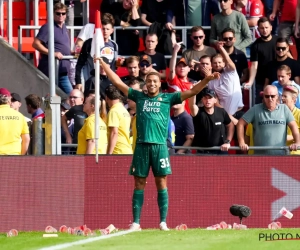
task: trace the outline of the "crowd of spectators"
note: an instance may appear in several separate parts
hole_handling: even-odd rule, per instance
[[[187,91],[214,72],[220,72],[220,78],[210,81],[206,88],[195,97],[173,107],[170,115],[169,134],[167,140],[170,149],[174,146],[194,146],[205,147],[220,146],[220,151],[198,150],[202,154],[223,154],[227,152],[230,145],[239,145],[242,150],[248,150],[248,146],[290,146],[295,149],[299,146],[300,70],[299,57],[290,49],[292,45],[300,52],[299,32],[300,0],[213,0],[207,1],[171,0],[125,0],[119,1],[103,0],[99,9],[101,13],[102,31],[105,45],[101,48],[100,55],[102,59],[114,71],[118,73],[120,69],[126,69],[127,74],[122,74],[121,80],[132,88],[145,92],[149,91],[145,84],[146,76],[151,72],[157,72],[162,80],[162,92]],[[131,154],[135,147],[136,133],[135,120],[136,116],[135,103],[125,97],[121,91],[115,88],[104,70],[100,67],[100,91],[101,103],[100,107],[95,107],[95,77],[94,62],[91,52],[94,28],[94,23],[86,24],[78,35],[74,48],[70,48],[70,40],[66,25],[72,6],[56,3],[54,7],[54,17],[55,57],[60,61],[58,86],[70,97],[62,102],[62,138],[64,143],[78,143],[77,154],[95,154],[95,144],[93,126],[95,108],[101,109],[99,154]],[[48,23],[40,28],[32,46],[42,54],[38,68],[48,76]],[[44,116],[39,96],[31,95],[25,98],[27,108],[33,119]],[[252,89],[254,107],[247,111],[244,104],[250,88]],[[11,94],[11,107],[17,108],[22,99],[17,94]],[[187,44],[182,43],[184,33],[175,26],[191,26],[187,30]],[[62,56],[73,54],[79,56],[73,64]],[[271,130],[277,138],[282,131],[280,141],[269,140]],[[116,33],[116,41],[111,40],[115,26],[123,26]],[[187,149],[179,149],[176,154],[189,153]],[[139,30],[137,26],[148,26],[150,30]],[[171,45],[171,53],[168,49],[164,44]],[[247,131],[243,127],[249,123]],[[170,55],[170,59],[166,60],[166,55]],[[264,153],[273,154],[273,150]]]

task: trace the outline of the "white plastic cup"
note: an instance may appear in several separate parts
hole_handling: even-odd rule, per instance
[[[291,219],[293,216],[293,214],[288,210],[284,207],[283,206],[279,213],[289,219]]]
[[[207,227],[207,230],[218,230],[222,229],[220,224],[217,224]]]
[[[239,230],[243,230],[247,229],[247,226],[246,225],[234,223],[233,225],[233,229]]]

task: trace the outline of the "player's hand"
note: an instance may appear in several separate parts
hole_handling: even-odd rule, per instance
[[[214,73],[206,77],[210,80],[219,79],[221,74],[218,72],[214,72]]]
[[[295,151],[299,148],[297,147],[300,147],[300,145],[295,143],[294,143],[292,144],[291,144],[289,148],[291,149],[289,150]]]
[[[60,61],[63,57],[63,55],[59,52],[55,52],[54,56],[55,54],[55,58],[59,59]]]
[[[240,147],[242,151],[248,151],[249,150],[249,146],[247,144],[243,143],[244,144],[239,144],[239,148]]]
[[[172,30],[173,28],[173,24],[169,22],[168,21],[165,25],[165,26],[168,30]]]
[[[221,151],[228,151],[228,150],[230,147],[230,143],[223,143],[225,144],[221,145]]]
[[[276,13],[272,13],[272,15],[271,13],[269,17],[270,21],[274,21],[275,17],[276,17]]]

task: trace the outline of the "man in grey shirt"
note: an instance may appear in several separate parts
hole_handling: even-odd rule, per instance
[[[235,31],[235,35],[236,39],[235,46],[237,49],[241,50],[245,53],[247,48],[252,42],[251,32],[247,23],[245,16],[241,13],[231,9],[231,6],[234,0],[219,0],[222,12],[218,14],[213,17],[211,25],[210,41],[211,45],[215,45],[222,37],[221,35],[222,31],[226,28],[231,28]]]
[[[264,102],[256,105],[247,111],[239,121],[237,125],[237,134],[240,148],[245,151],[249,148],[244,139],[244,126],[251,122],[253,126],[253,136],[254,146],[276,146],[282,147],[286,145],[287,133],[287,126],[291,129],[294,140],[294,143],[290,145],[290,150],[296,150],[300,145],[300,140],[298,127],[291,112],[286,105],[278,104],[278,88],[272,85],[268,85],[264,90]],[[284,150],[255,150],[254,154],[280,155],[285,154]]]

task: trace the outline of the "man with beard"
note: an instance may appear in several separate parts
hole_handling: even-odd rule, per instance
[[[237,124],[237,134],[240,148],[245,151],[249,149],[249,148],[244,139],[244,127],[250,122],[253,126],[253,134],[254,146],[278,146],[282,147],[286,145],[287,133],[287,126],[290,128],[295,142],[290,145],[290,150],[296,150],[300,145],[299,130],[292,113],[286,105],[282,104],[278,104],[278,89],[274,86],[269,85],[264,88],[264,95],[263,93],[264,102],[260,104],[255,105],[244,114]],[[255,150],[254,154],[280,155],[285,154],[284,150]]]
[[[259,94],[263,89],[265,81],[265,75],[266,67],[267,63],[275,59],[276,58],[275,47],[277,37],[271,35],[272,29],[272,25],[267,17],[263,17],[258,20],[258,30],[261,37],[257,39],[251,46],[250,53],[250,59],[251,63],[249,81],[244,85],[246,89],[251,87],[255,80],[255,103],[261,103],[262,100]]]
[[[209,82],[208,88],[214,90],[217,95],[220,104],[226,111],[230,116],[236,119],[232,119],[234,123],[238,122],[235,120],[240,118],[241,114],[240,113],[243,108],[242,96],[239,77],[237,73],[235,65],[224,48],[224,42],[219,41],[217,45],[217,49],[219,50],[221,54],[218,54],[212,58],[212,66],[214,71],[221,73],[220,79],[216,79]]]
[[[233,29],[229,28],[225,28],[222,32],[222,41],[224,41],[224,48],[229,55],[230,58],[234,63],[236,67],[237,72],[239,76],[240,82],[241,85],[246,82],[248,81],[249,75],[248,62],[246,56],[244,52],[234,47],[235,42],[236,40],[235,36],[235,32]]]
[[[288,66],[291,70],[291,79],[295,81],[298,84],[300,84],[300,67],[299,63],[295,60],[290,58],[289,55],[289,47],[288,40],[285,38],[278,38],[276,41],[276,59],[274,59],[267,64],[265,78],[265,86],[271,84],[275,81],[277,81],[277,70],[280,66],[284,65]]]

